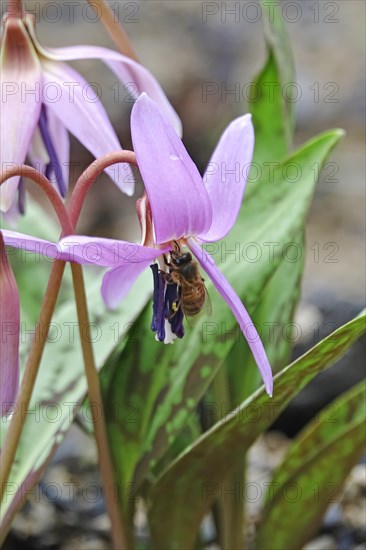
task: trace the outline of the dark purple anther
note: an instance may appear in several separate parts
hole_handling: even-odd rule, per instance
[[[165,328],[164,305],[164,298],[165,288],[166,282],[164,276],[159,271],[158,264],[154,264],[150,266],[152,270],[153,274],[153,282],[154,286],[153,295],[153,314],[151,326],[152,330],[157,333],[157,337],[159,341],[164,341],[165,337]]]
[[[44,144],[48,154],[50,158],[50,161],[47,166],[45,175],[50,179],[53,171],[55,174],[57,183],[61,196],[65,197],[67,190],[67,186],[64,180],[61,167],[48,129],[47,115],[46,108],[42,105],[39,121],[39,127]]]
[[[25,186],[23,178],[21,177],[19,181],[18,190],[18,209],[20,214],[23,215],[25,214],[25,205],[26,199]]]
[[[175,314],[170,320],[172,331],[178,338],[183,338],[184,334],[184,328],[183,324],[184,316],[181,308],[180,306],[178,310]]]
[[[172,331],[177,337],[182,338],[184,335],[183,321],[184,317],[182,310],[180,306],[176,311],[172,311],[173,305],[174,303],[176,307],[179,298],[178,291],[178,284],[168,284],[166,288],[165,297],[165,301],[164,314],[166,319],[170,322]]]

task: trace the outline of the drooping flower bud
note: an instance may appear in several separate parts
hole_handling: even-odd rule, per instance
[[[2,233],[0,232],[0,255],[1,259],[0,282],[0,331],[1,335],[0,352],[0,392],[1,416],[5,416],[12,412],[18,390],[19,382],[19,345],[20,323],[20,303],[18,290],[13,272],[8,259]]]

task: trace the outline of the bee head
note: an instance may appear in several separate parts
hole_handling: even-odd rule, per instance
[[[189,252],[187,253],[182,253],[174,250],[170,252],[172,264],[177,267],[183,266],[183,265],[187,264],[192,261],[192,256]]]

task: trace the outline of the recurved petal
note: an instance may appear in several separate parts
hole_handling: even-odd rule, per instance
[[[11,412],[17,395],[19,383],[19,342],[20,320],[20,306],[19,295],[14,275],[7,257],[4,240],[0,231],[0,259],[1,263],[0,278],[0,325],[1,331],[0,354],[0,390],[1,416],[5,416]]]
[[[188,244],[189,247],[202,267],[209,276],[216,288],[220,293],[228,304],[234,315],[246,339],[255,359],[265,385],[267,393],[272,397],[273,387],[273,381],[272,372],[262,343],[259,335],[249,315],[241,301],[227,280],[220,271],[213,260],[194,239],[189,239]]]
[[[118,305],[127,295],[140,274],[150,265],[153,259],[133,264],[123,264],[106,272],[103,279],[102,288],[102,293],[103,299],[109,309],[115,309]]]
[[[36,127],[33,134],[28,153],[28,157],[31,165],[37,170],[43,174],[45,174],[46,166],[50,162],[50,158],[41,135],[39,127]]]
[[[150,203],[153,217],[156,242],[161,243],[207,232],[210,226],[212,218],[211,203],[197,168],[188,154],[182,142],[172,127],[163,116],[155,102],[144,93],[140,97],[133,107],[131,118],[131,129],[133,145],[139,167]]]
[[[209,242],[214,242],[222,238],[229,233],[235,222],[241,205],[254,149],[254,131],[250,113],[232,121],[221,137],[208,165],[203,180],[210,197],[212,206],[212,224],[208,231],[199,235],[200,239]]]
[[[48,108],[71,133],[97,158],[106,154],[122,148],[100,99],[95,93],[92,86],[76,71],[62,62],[43,61],[44,100]],[[133,195],[134,185],[134,178],[129,165],[124,163],[109,167],[105,170],[122,191],[129,195]]]
[[[168,250],[168,246],[160,249],[143,246],[125,241],[103,238],[74,235],[62,238],[59,244],[62,253],[62,257],[77,263],[95,265],[115,268],[121,266],[136,265],[146,262],[150,262]]]
[[[21,19],[12,17],[8,17],[5,21],[1,47],[0,66],[1,118],[0,127],[0,164],[1,170],[24,162],[31,140],[34,131],[38,122],[42,102],[41,97],[41,67],[36,53]],[[1,210],[6,211],[12,206],[20,177],[14,177],[2,184],[0,190]]]
[[[78,45],[70,47],[56,48],[47,48],[41,45],[36,36],[33,20],[28,18],[27,23],[30,33],[39,52],[48,59],[60,61],[69,61],[83,59],[99,59],[105,62],[125,86],[126,96],[130,95],[133,99],[137,99],[142,92],[147,92],[152,99],[159,105],[172,125],[180,137],[182,134],[182,125],[180,119],[168,100],[162,88],[150,71],[140,64],[127,57],[115,51],[102,47],[87,45]]]
[[[17,225],[20,216],[19,203],[18,197],[15,197],[10,207],[6,212],[2,213],[1,219],[4,222],[10,227],[15,228]]]
[[[11,246],[20,250],[34,253],[40,259],[60,259],[67,261],[69,256],[66,252],[63,254],[58,244],[42,239],[25,234],[9,230],[2,229],[3,238],[7,246]]]

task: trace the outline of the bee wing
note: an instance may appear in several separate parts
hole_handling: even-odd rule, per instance
[[[206,316],[210,317],[212,314],[212,303],[206,285],[204,285],[205,293],[205,301],[203,306],[201,310],[198,314],[193,316],[189,316],[185,313],[184,308],[182,303],[182,309],[186,323],[192,328],[198,324],[202,318]]]
[[[203,310],[204,310],[205,315],[209,317],[212,315],[212,304],[210,296],[206,286],[205,284],[205,291],[206,297]]]

